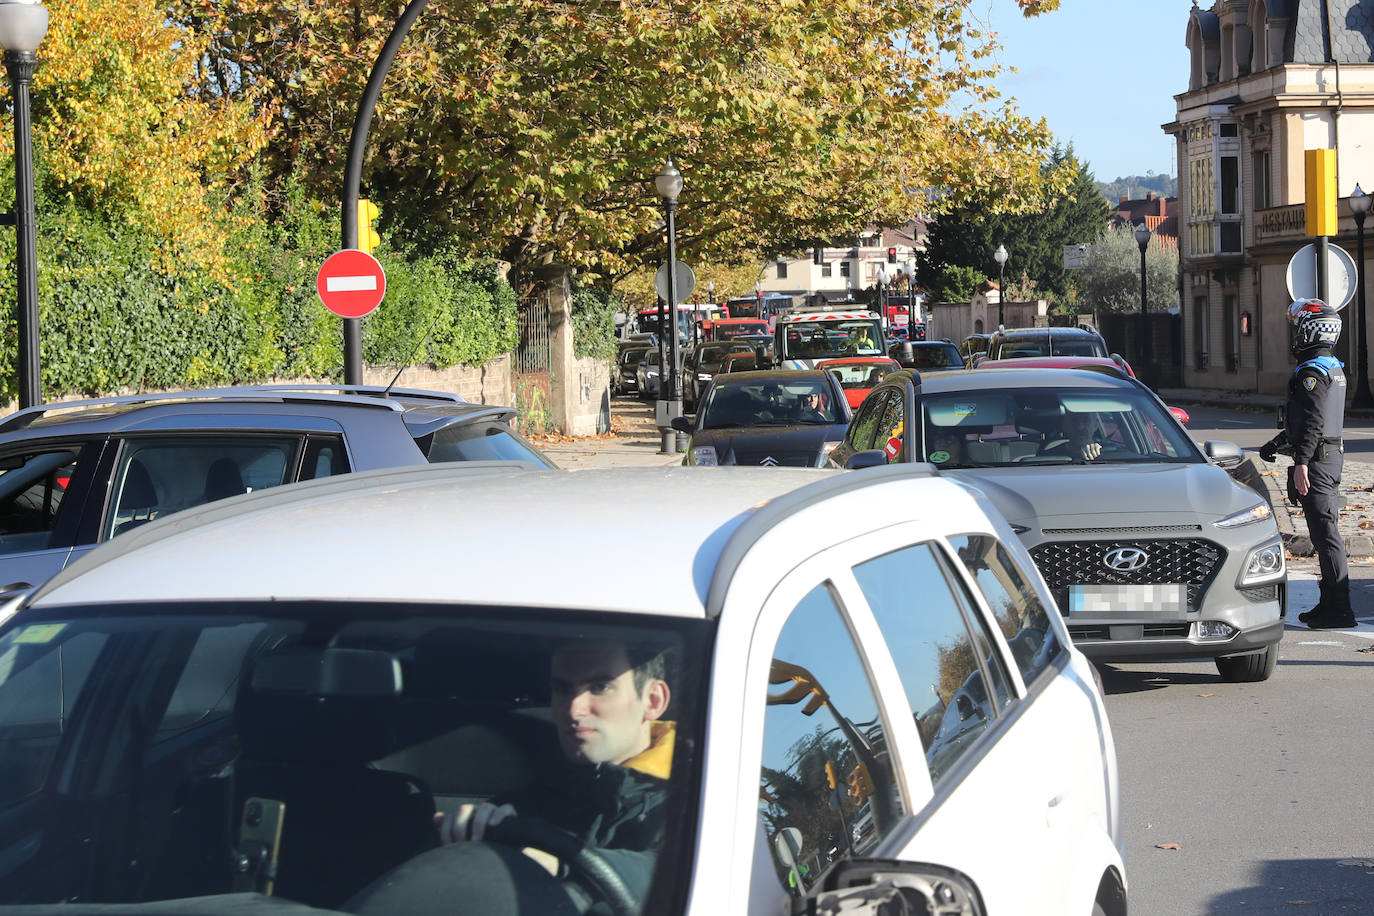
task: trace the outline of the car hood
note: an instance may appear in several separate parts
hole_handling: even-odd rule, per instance
[[[1209,464],[1154,465],[1126,465],[976,469],[943,472],[980,488],[1011,523],[1036,528],[1091,528],[1175,524],[1192,520],[1214,520],[1245,509],[1263,499],[1253,490],[1235,481],[1222,469]]]
[[[775,463],[796,466],[814,466],[823,443],[842,440],[847,428],[847,424],[817,425],[798,426],[731,427],[694,431],[691,447],[715,446],[719,462],[726,463],[733,452],[733,464],[744,465],[759,465],[771,457]]]

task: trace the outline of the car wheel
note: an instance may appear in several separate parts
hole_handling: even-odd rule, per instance
[[[1270,677],[1276,666],[1279,645],[1275,643],[1266,648],[1263,652],[1248,655],[1216,658],[1215,662],[1217,669],[1223,680],[1234,683],[1265,681]]]

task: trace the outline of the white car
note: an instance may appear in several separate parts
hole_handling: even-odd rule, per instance
[[[1126,896],[1115,750],[1099,686],[1023,547],[977,491],[916,466],[894,466],[856,475],[822,470],[648,468],[567,473],[469,465],[359,473],[235,497],[155,521],[106,544],[0,612],[0,912],[55,902],[69,916],[159,900],[196,913],[579,913],[598,902],[613,913],[766,914],[895,912],[956,914],[1125,914]],[[609,533],[656,512],[655,564],[616,564],[603,550]]]

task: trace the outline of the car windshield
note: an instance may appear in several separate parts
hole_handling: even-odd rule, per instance
[[[511,886],[521,887],[522,913],[564,911],[567,889],[516,851],[533,840],[441,845],[441,817],[465,803],[495,801],[602,850],[646,912],[661,912],[682,896],[697,815],[690,809],[700,777],[702,671],[707,671],[708,621],[583,612],[368,603],[222,601],[213,603],[64,607],[53,614],[12,621],[0,634],[0,848],[24,853],[0,858],[0,913],[9,905],[65,902],[64,913],[101,912],[99,904],[218,897],[184,908],[198,913],[255,912],[283,904],[232,893],[256,890],[299,903],[349,912],[407,912],[439,871],[449,892],[480,900]],[[626,705],[616,710],[598,700],[607,695]]]
[[[933,370],[953,368],[963,368],[964,362],[956,346],[936,344],[932,345],[912,344],[912,364],[915,368]]]
[[[1160,403],[1145,392],[1133,390],[1091,391],[1073,388],[1008,388],[926,393],[921,400],[924,434],[924,459],[943,468],[1049,464],[1195,463],[1205,461],[1192,440]]]
[[[649,348],[631,348],[624,351],[621,355],[621,365],[627,367],[636,367],[644,358],[649,352],[657,352]]]
[[[712,390],[702,411],[700,424],[703,429],[809,424],[836,424],[845,422],[843,411],[820,378],[802,378],[783,381],[769,379],[716,387]]]
[[[900,367],[895,361],[879,362],[865,361],[828,363],[821,367],[833,374],[839,380],[842,387],[847,390],[870,389],[876,386],[886,375]]]
[[[796,321],[785,325],[781,342],[786,350],[779,356],[784,359],[820,359],[850,356],[884,356],[884,336],[878,319],[846,319],[825,319]]]

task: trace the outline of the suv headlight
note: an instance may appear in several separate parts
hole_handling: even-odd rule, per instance
[[[1283,579],[1286,571],[1282,541],[1278,539],[1267,543],[1252,550],[1247,556],[1242,568],[1242,572],[1237,583],[1237,587],[1251,587]]]
[[[693,448],[692,452],[694,464],[698,466],[718,466],[717,454],[714,446],[703,446]]]
[[[1262,501],[1247,509],[1225,517],[1213,523],[1215,527],[1226,529],[1236,528],[1262,521],[1272,517],[1272,511],[1268,503]]]

